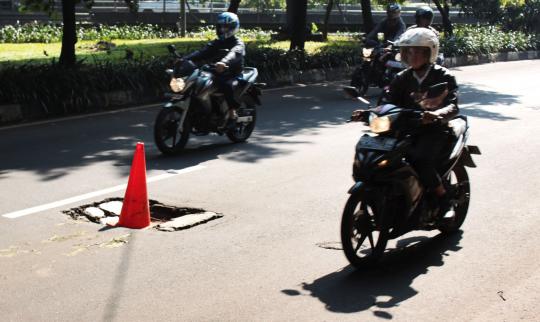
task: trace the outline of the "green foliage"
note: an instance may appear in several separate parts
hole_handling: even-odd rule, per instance
[[[526,0],[519,3],[506,6],[504,10],[504,14],[501,19],[501,23],[505,26],[506,29],[513,30],[517,30],[539,34],[540,32],[540,0]]]
[[[48,58],[46,63],[3,64],[0,69],[0,103],[17,103],[22,105],[27,117],[35,117],[76,113],[101,108],[107,108],[108,104],[105,93],[117,91],[130,91],[142,97],[157,97],[166,90],[167,80],[164,70],[170,65],[166,45],[174,42],[181,53],[186,53],[200,47],[209,39],[215,37],[214,31],[211,27],[192,33],[190,39],[172,39],[141,41],[124,41],[109,53],[95,52],[83,62],[79,62],[74,69],[65,69],[58,65],[54,59]],[[240,35],[246,42],[247,48],[246,65],[258,67],[261,82],[273,80],[278,76],[300,71],[318,68],[332,68],[358,65],[360,47],[357,34],[333,34],[329,36],[330,42],[306,42],[306,51],[288,51],[288,41],[272,42],[269,31],[255,30],[243,30]],[[457,25],[452,38],[441,35],[441,51],[447,56],[479,54],[539,49],[540,42],[538,37],[517,31],[505,32],[501,26],[467,26]],[[99,31],[93,31],[97,36],[106,29],[111,34],[127,37],[125,30],[104,27]],[[123,58],[128,50],[135,53],[130,61]]]
[[[490,25],[484,26],[478,25],[474,26],[460,25],[456,25],[454,31],[454,36],[449,38],[443,36],[441,39],[441,51],[447,56],[471,55],[478,54],[487,54],[491,53],[515,51],[532,50],[538,49],[538,38],[534,35],[527,34],[522,32],[514,31],[504,32],[501,27]]]
[[[96,27],[79,25],[77,28],[77,36],[79,40],[90,40],[139,39],[171,38],[180,36],[178,32],[168,29],[162,28],[156,25],[146,24],[131,26],[127,25],[121,26],[111,26],[103,25]],[[53,24],[42,24],[36,22],[20,25],[7,25],[0,28],[0,43],[45,43],[60,42],[62,35],[62,26]]]
[[[35,65],[31,64],[7,66],[0,70],[0,80],[2,87],[0,94],[0,103],[16,102],[22,105],[26,117],[33,118],[48,115],[56,115],[69,114],[107,107],[109,103],[103,93],[129,90],[141,97],[152,95],[159,95],[166,83],[166,77],[163,71],[165,67],[165,61],[156,59],[149,61],[128,61],[121,63],[101,62],[96,64],[88,65],[79,63],[75,68],[65,68],[55,62],[48,64]]]
[[[48,63],[4,64],[0,70],[0,81],[2,85],[0,92],[0,103],[17,103],[22,105],[26,117],[33,118],[54,115],[70,114],[93,110],[107,108],[106,93],[117,91],[130,91],[142,97],[158,97],[166,90],[167,78],[164,71],[170,64],[170,59],[166,52],[166,43],[163,42],[161,55],[157,57],[147,54],[143,55],[137,51],[132,60],[126,61],[88,60],[79,62],[74,69],[64,68],[53,61]],[[359,44],[344,35],[330,36],[331,43],[309,43],[310,52],[298,51],[287,51],[288,47],[269,43],[251,41],[247,42],[246,65],[258,67],[261,82],[274,80],[276,76],[286,74],[292,71],[357,65],[359,57]],[[179,50],[184,52],[193,46],[194,42],[188,42]],[[264,37],[256,31],[252,31],[251,37]]]
[[[136,26],[124,25],[101,25],[96,27],[79,25],[77,28],[77,38],[80,40],[88,40],[92,41],[107,40],[107,41],[120,39],[125,40],[151,39],[164,38],[173,38],[180,37],[180,33],[174,30],[160,27],[158,25],[146,24],[134,25]],[[42,24],[36,22],[27,24],[7,25],[0,28],[0,43],[53,43],[61,41],[62,33],[62,26],[53,24]],[[271,36],[271,32],[257,28],[255,29],[241,29],[238,34],[242,38],[262,42],[266,42],[270,40]],[[216,37],[215,29],[211,26],[207,26],[188,34],[189,38],[203,39],[210,40]]]

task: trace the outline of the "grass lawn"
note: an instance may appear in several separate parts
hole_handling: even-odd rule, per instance
[[[90,63],[105,60],[118,61],[123,60],[126,54],[126,49],[131,50],[134,54],[135,58],[147,58],[164,56],[168,55],[167,44],[174,44],[180,53],[185,53],[193,51],[200,48],[207,43],[207,39],[187,39],[173,38],[171,39],[116,40],[111,41],[116,45],[108,51],[96,49],[97,41],[79,41],[76,45],[76,53],[78,59],[84,59]],[[49,61],[60,56],[61,47],[61,43],[24,43],[20,44],[2,43],[0,46],[0,63],[25,63],[29,62],[40,63]],[[358,46],[358,42],[351,39],[347,39],[343,37],[330,37],[329,42],[306,42],[305,48],[307,52],[313,54],[328,46],[336,47],[341,47]],[[258,42],[254,40],[244,40],[248,47],[267,47],[286,50],[289,48],[289,41],[268,42],[270,41]]]

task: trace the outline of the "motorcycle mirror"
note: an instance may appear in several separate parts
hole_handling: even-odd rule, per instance
[[[442,95],[447,88],[448,84],[447,82],[442,82],[444,83],[440,83],[430,86],[427,91],[426,98],[434,98],[439,96]]]

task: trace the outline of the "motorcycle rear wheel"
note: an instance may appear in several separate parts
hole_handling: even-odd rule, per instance
[[[154,125],[154,140],[156,145],[161,152],[166,155],[177,155],[183,150],[189,138],[191,127],[189,117],[184,118],[185,119],[181,129],[179,125],[182,116],[182,112],[178,110],[170,108],[162,109],[157,116]]]
[[[255,127],[257,114],[255,106],[246,106],[238,109],[238,117],[247,116],[252,116],[252,121],[248,123],[237,123],[234,129],[228,130],[226,134],[229,139],[233,142],[237,143],[244,142],[250,137]]]
[[[458,200],[454,208],[455,214],[454,218],[448,223],[446,223],[439,228],[440,232],[448,234],[453,233],[459,230],[465,219],[467,214],[470,200],[470,185],[467,171],[463,165],[458,165],[453,168],[450,174],[450,184],[455,192],[454,197]]]
[[[376,224],[374,210],[367,202],[361,193],[353,193],[349,198],[347,202],[342,216],[341,227],[341,236],[342,246],[346,257],[351,264],[357,268],[360,269],[372,266],[378,263],[385,251],[388,240],[388,230],[384,229],[379,229]]]

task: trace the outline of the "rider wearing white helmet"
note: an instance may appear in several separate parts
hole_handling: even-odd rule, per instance
[[[202,61],[215,63],[217,73],[214,78],[214,84],[219,87],[220,91],[223,93],[229,107],[228,122],[230,126],[235,126],[236,110],[240,105],[234,98],[234,87],[238,76],[240,76],[244,66],[245,46],[241,39],[236,36],[240,26],[240,22],[236,14],[228,12],[223,12],[217,16],[216,31],[217,39],[210,42],[202,49],[194,52],[183,57],[184,60]]]
[[[426,28],[415,28],[407,31],[401,36],[397,43],[400,48],[402,61],[410,67],[399,73],[390,85],[385,101],[388,103],[407,108],[411,108],[423,111],[422,118],[423,128],[416,137],[414,146],[409,157],[425,186],[432,191],[440,198],[442,214],[448,213],[452,208],[448,196],[436,169],[437,161],[445,150],[449,138],[447,122],[458,114],[457,82],[454,76],[444,67],[435,64],[438,55],[439,45],[438,37],[433,32]],[[442,83],[446,83],[446,89],[441,95],[431,98],[427,98],[427,89],[431,86]]]

